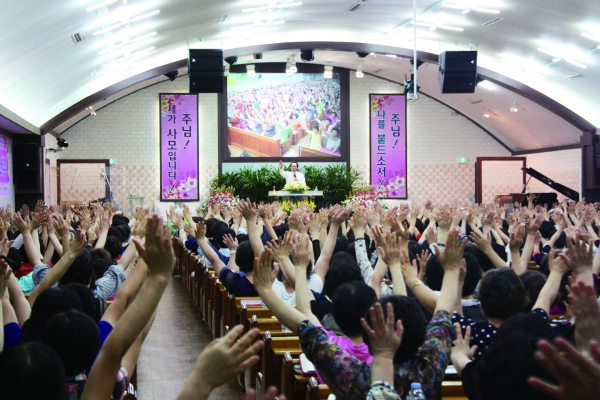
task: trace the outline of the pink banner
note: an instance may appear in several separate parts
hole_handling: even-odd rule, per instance
[[[199,162],[198,135],[198,100],[196,94],[160,94],[160,127],[161,169],[161,201],[190,201],[199,200],[198,175]]]
[[[370,156],[371,160],[370,175],[371,184],[379,185],[385,188],[388,198],[407,199],[407,181],[406,110],[406,97],[402,95],[396,95],[370,94]]]
[[[0,136],[0,197],[9,196],[10,192],[10,181],[8,169],[8,147],[7,138],[4,136]]]

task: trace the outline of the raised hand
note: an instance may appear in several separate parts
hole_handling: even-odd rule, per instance
[[[256,209],[250,201],[251,200],[248,199],[244,200],[240,200],[238,207],[238,209],[244,218],[248,221],[252,219],[256,219],[257,213]]]
[[[305,269],[308,267],[310,260],[310,242],[308,236],[297,236],[294,240],[293,244],[292,257],[295,266],[301,268]]]
[[[332,218],[332,223],[339,225],[346,221],[349,215],[351,210],[350,207],[348,207],[337,211],[333,213]]]
[[[369,349],[374,357],[380,357],[389,360],[393,360],[395,354],[401,343],[404,330],[402,324],[402,320],[394,321],[394,311],[391,303],[387,303],[386,308],[386,314],[385,318],[381,304],[376,303],[369,311],[372,328],[370,327],[364,318],[361,318],[361,324],[366,334],[369,338]]]
[[[378,237],[377,242],[378,255],[381,257],[388,267],[394,266],[400,264],[401,249],[402,239],[398,240],[397,234],[393,233],[383,233]]]
[[[77,231],[74,240],[71,241],[69,245],[68,251],[73,254],[77,256],[79,256],[83,251],[87,243],[85,235],[81,229],[77,229]]]
[[[569,296],[569,303],[575,318],[576,323],[575,336],[575,341],[579,349],[586,355],[589,342],[593,340],[600,344],[600,306],[597,301],[597,297],[593,287],[585,285],[583,282],[578,282],[571,287],[571,293]]]
[[[492,250],[492,249],[489,231],[485,236],[478,230],[474,230],[470,233],[469,237],[473,243],[473,245],[483,252]]]
[[[445,247],[445,251],[442,253],[436,243],[434,246],[436,249],[436,254],[440,263],[445,271],[454,270],[459,270],[462,264],[461,262],[466,244],[466,239],[461,245],[460,240],[460,236],[458,230],[454,229],[449,232]]]
[[[156,276],[160,276],[168,279],[171,275],[174,267],[175,261],[171,240],[171,231],[169,227],[164,225],[162,219],[155,214],[147,219],[144,246],[139,239],[134,237],[133,241],[140,255],[147,265],[149,274]]]
[[[205,238],[206,236],[206,229],[207,231],[206,224],[203,222],[199,222],[201,223],[196,224],[196,227],[194,235],[197,240],[200,240]]]
[[[593,243],[588,244],[580,240],[579,234],[575,234],[575,241],[567,240],[567,249],[566,253],[560,254],[560,257],[565,263],[568,268],[577,274],[578,273],[591,270],[593,257]]]
[[[237,237],[233,238],[231,234],[225,234],[223,237],[223,241],[227,248],[233,251],[237,250],[237,249],[239,245]]]
[[[510,236],[509,247],[512,252],[517,253],[523,246],[525,239],[525,228],[523,225],[519,224],[513,231]]]
[[[26,216],[22,217],[21,213],[19,212],[15,214],[14,214],[12,219],[13,223],[16,227],[22,234],[29,233],[31,232],[31,223],[28,216]]]
[[[8,285],[8,281],[10,278],[11,273],[12,275],[12,269],[10,268],[5,260],[0,260],[0,300],[5,295],[6,289]]]
[[[271,288],[278,272],[278,266],[271,270],[272,260],[272,253],[269,248],[265,248],[258,258],[255,258],[253,272],[253,283],[256,290],[259,294]]]

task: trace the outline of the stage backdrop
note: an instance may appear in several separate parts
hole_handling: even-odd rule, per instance
[[[199,201],[198,174],[199,159],[198,136],[198,99],[196,94],[164,94],[160,93],[160,137],[161,201]]]
[[[406,96],[396,94],[370,94],[370,172],[370,180],[372,184],[384,186],[387,192],[387,198],[407,199],[407,163]]]

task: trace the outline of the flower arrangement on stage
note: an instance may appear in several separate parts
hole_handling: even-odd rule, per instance
[[[236,195],[235,197],[233,188],[227,187],[217,187],[210,191],[209,197],[207,201],[201,205],[201,212],[205,215],[211,207],[215,204],[223,205],[227,206],[231,211],[238,206],[239,199]]]
[[[198,181],[196,177],[192,176],[176,180],[171,180],[168,187],[163,189],[163,199],[197,199],[198,185]]]
[[[295,181],[285,185],[283,189],[285,191],[289,191],[298,192],[310,190],[310,189],[306,184],[296,181]]]
[[[297,203],[292,201],[286,200],[282,202],[283,211],[289,214],[295,209],[298,208],[303,208],[301,207],[306,206],[310,207],[313,212],[315,211],[316,207],[316,205],[313,200],[309,199],[310,200],[305,200],[297,202]]]
[[[387,191],[385,187],[373,185],[365,185],[363,186],[353,188],[352,192],[347,199],[343,201],[342,205],[345,207],[350,206],[354,209],[356,207],[371,207],[378,203],[383,208],[388,208],[380,200],[387,196]]]

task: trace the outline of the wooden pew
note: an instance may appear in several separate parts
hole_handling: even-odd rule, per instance
[[[233,127],[228,127],[229,140],[231,145],[248,150],[260,156],[269,157],[280,157],[290,148],[292,141],[292,137],[291,133],[287,141],[282,144],[280,140],[247,131]]]
[[[290,352],[285,352],[283,358],[282,364],[281,385],[280,390],[281,394],[285,395],[288,400],[304,400],[306,395],[306,389],[309,379],[310,378],[294,372],[294,366],[299,364],[299,358],[294,358]]]
[[[222,306],[223,292],[225,289],[222,283],[216,278],[212,292],[211,301],[211,308],[210,312],[211,320],[211,331],[213,335],[213,339],[219,338],[221,333],[220,324],[222,312]]]
[[[463,400],[468,400],[464,392],[463,387],[461,381],[442,381],[442,399]]]
[[[301,156],[304,157],[328,157],[337,156],[334,154],[328,153],[318,150],[307,147],[303,147],[302,150]]]
[[[248,307],[245,305],[241,305],[240,318],[240,323],[244,325],[244,331],[246,332],[250,329],[252,316],[255,316],[262,319],[269,318],[273,317],[272,311],[267,308],[255,307]]]
[[[307,390],[305,399],[308,400],[327,400],[327,399],[331,393],[331,391],[328,386],[324,384],[320,385],[315,377],[311,377],[307,385]]]
[[[210,287],[211,278],[215,275],[214,271],[210,268],[206,267],[203,273],[203,277],[201,297],[201,311],[204,321],[208,323],[209,319]]]
[[[257,376],[257,381],[256,385],[265,388],[274,385],[278,387],[282,387],[282,367],[285,354],[298,356],[301,352],[298,336],[288,337],[275,337],[270,332],[266,332],[264,336],[264,344],[261,356],[261,376]]]
[[[275,337],[290,336],[297,336],[294,332],[289,331],[288,329],[284,327],[280,321],[271,317],[265,318],[258,318],[257,315],[252,315],[250,319],[250,329],[254,328],[259,329],[260,337],[265,336],[269,331],[271,336]]]

